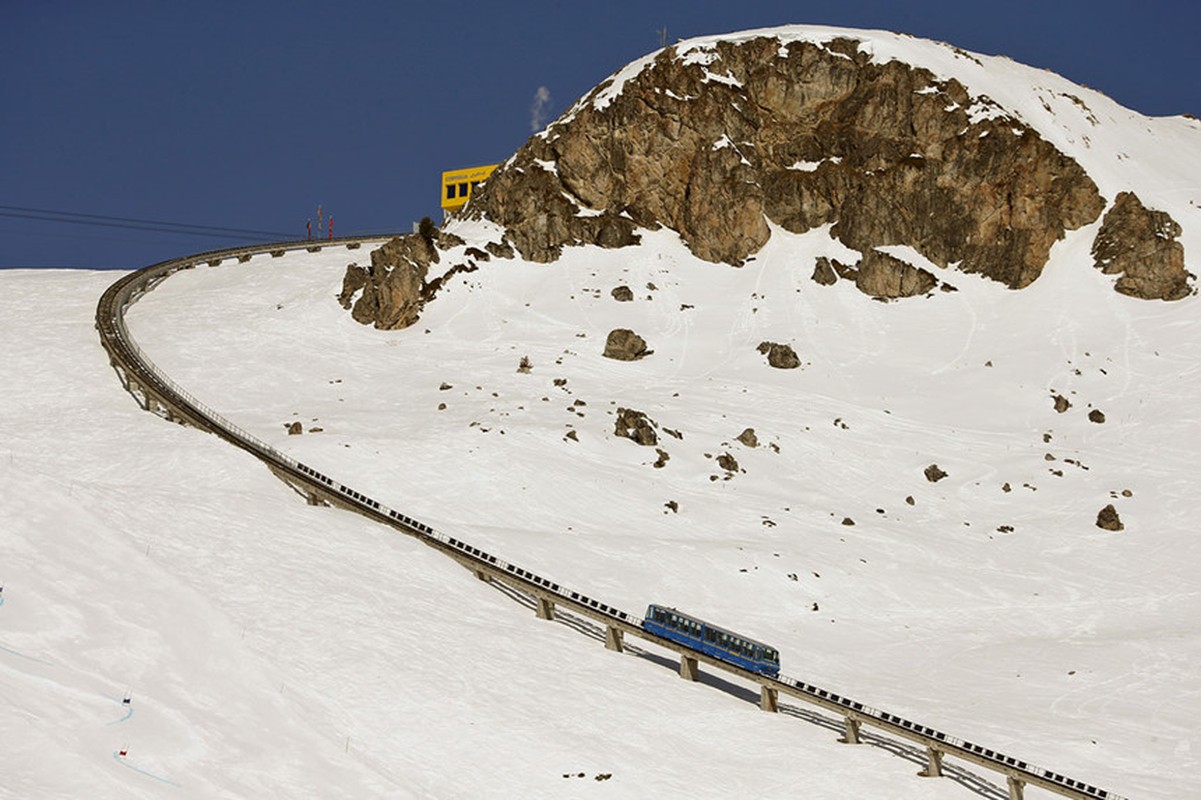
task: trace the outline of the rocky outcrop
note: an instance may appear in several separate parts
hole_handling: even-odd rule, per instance
[[[716,461],[721,468],[728,472],[738,472],[740,467],[736,459],[730,453],[723,453],[717,457]]]
[[[416,321],[425,301],[422,292],[430,264],[439,262],[439,255],[433,241],[417,234],[412,234],[395,238],[370,253],[371,265],[365,268],[355,264],[348,266],[338,300],[343,307],[351,310],[352,317],[359,322],[387,330],[407,327]]]
[[[1099,511],[1096,520],[1095,525],[1102,529],[1116,532],[1124,530],[1124,526],[1117,511],[1113,505],[1109,504]]]
[[[658,442],[654,423],[643,412],[632,409],[618,408],[614,432],[616,436],[630,439],[643,446],[655,446]]]
[[[603,353],[605,357],[617,360],[628,361],[637,360],[650,354],[645,340],[633,331],[628,329],[614,329],[608,335]]]
[[[836,283],[839,278],[832,265],[831,260],[825,257],[816,258],[814,270],[812,276],[812,280],[820,285],[828,286]]]
[[[923,269],[918,268],[890,255],[873,249],[866,252],[858,267],[855,279],[856,285],[865,294],[881,298],[898,298],[924,294],[932,290],[939,283],[933,274]]]
[[[439,231],[427,219],[422,221],[421,232],[394,238],[370,253],[371,265],[365,268],[356,263],[348,265],[337,301],[344,307],[351,310],[352,317],[359,322],[387,330],[405,328],[416,322],[421,311],[450,277],[461,272],[472,272],[478,267],[472,257],[452,266],[444,273],[427,279],[431,265],[441,262],[439,251],[465,244],[464,240],[455,235]],[[476,256],[486,261],[491,257],[482,251],[475,250]],[[475,248],[467,248],[469,254]]]
[[[751,448],[757,448],[759,444],[757,436],[753,428],[745,428],[736,439],[745,446]]]
[[[983,96],[974,97],[956,80],[937,80],[930,71],[895,61],[875,63],[855,38],[841,38],[821,44],[762,36],[681,53],[667,47],[619,88],[605,81],[545,132],[534,137],[483,185],[467,211],[505,226],[508,240],[530,261],[554,261],[564,246],[586,243],[615,248],[637,241],[637,228],[671,227],[700,259],[738,265],[764,245],[770,235],[769,221],[797,234],[832,223],[831,235],[867,257],[867,275],[855,281],[861,289],[886,298],[927,292],[933,275],[917,268],[902,269],[873,251],[883,245],[909,245],[935,265],[988,276],[1013,288],[1023,288],[1040,275],[1052,245],[1068,231],[1095,221],[1105,206],[1095,185],[1076,162]]]
[[[935,483],[947,477],[948,473],[943,470],[936,464],[931,464],[925,468],[924,475],[929,482]]]
[[[757,351],[767,357],[769,365],[779,369],[793,369],[800,366],[800,361],[792,347],[787,344],[764,341],[758,346]]]
[[[1181,226],[1165,212],[1146,208],[1134,193],[1124,192],[1119,194],[1105,217],[1092,247],[1095,266],[1107,274],[1120,274],[1115,286],[1117,292],[1144,299],[1179,300],[1193,293],[1189,281],[1195,277],[1185,269],[1183,246],[1176,240],[1181,234]]]

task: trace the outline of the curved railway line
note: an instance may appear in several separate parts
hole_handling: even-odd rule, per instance
[[[245,246],[205,252],[154,264],[123,277],[106,290],[97,305],[96,324],[100,339],[122,383],[143,408],[170,420],[208,431],[261,460],[276,475],[306,497],[309,503],[334,505],[356,513],[418,539],[463,564],[481,580],[495,581],[532,597],[539,618],[553,619],[559,606],[604,626],[606,648],[621,652],[625,635],[641,638],[680,655],[680,676],[695,681],[700,663],[760,686],[760,707],[767,711],[777,711],[780,693],[814,705],[843,722],[843,743],[858,744],[863,725],[925,748],[926,768],[921,774],[931,777],[941,776],[946,755],[1005,775],[1010,800],[1024,800],[1026,787],[1037,787],[1075,800],[1127,800],[1120,795],[887,712],[785,675],[764,676],[716,659],[644,630],[641,616],[630,614],[441,532],[371,498],[276,449],[230,422],[172,381],[142,352],[125,326],[124,311],[175,272],[202,266],[218,266],[231,260],[246,262],[254,255],[268,253],[277,258],[290,251],[342,247],[356,249],[363,245],[386,241],[391,236],[370,236]]]

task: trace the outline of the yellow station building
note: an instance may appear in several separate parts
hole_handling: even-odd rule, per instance
[[[499,165],[493,164],[469,168],[447,171],[442,173],[442,193],[441,208],[447,213],[456,211],[466,204],[476,186],[487,178]]]

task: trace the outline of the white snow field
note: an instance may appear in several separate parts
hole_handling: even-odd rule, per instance
[[[357,325],[335,302],[346,263],[368,255],[338,247],[178,272],[128,311],[130,332],[167,375],[238,425],[339,481],[448,533],[629,612],[663,602],[778,646],[785,674],[1132,798],[1201,797],[1201,544],[1193,527],[1201,393],[1201,301],[1147,302],[1117,295],[1087,255],[1097,225],[1067,235],[1040,280],[1019,293],[974,276],[939,274],[959,291],[879,304],[843,282],[826,288],[810,280],[815,256],[841,253],[825,228],[798,237],[777,229],[765,249],[741,269],[697,261],[671,231],[645,232],[641,246],[620,250],[568,249],[555,265],[495,259],[447,284],[412,329],[387,333]],[[616,655],[571,620],[552,622],[418,542],[340,510],[310,507],[255,460],[214,437],[145,414],[121,388],[91,327],[95,303],[114,273],[0,271],[0,360],[8,383],[0,398],[0,744],[0,797],[608,797],[1005,798],[1001,776],[947,760],[947,779],[916,778],[925,754],[898,743],[838,744],[839,725],[785,699],[781,715],[758,711],[756,690],[703,670],[699,684],[679,680],[672,656],[640,641]],[[1186,118],[1147,120],[1077,86],[1098,122],[1056,111],[1060,147],[1083,162],[1108,198],[1128,187],[1182,224],[1187,258],[1201,249],[1201,127]],[[1064,79],[982,56],[980,74],[998,103]],[[669,460],[613,433],[618,406],[648,413]],[[655,352],[636,363],[602,358],[605,335],[617,326],[635,329]],[[773,370],[755,348],[763,340],[792,343],[804,364],[797,370]],[[486,224],[451,223],[473,245],[500,236]],[[1112,502],[1126,527],[1119,533],[1096,528],[1097,511]],[[869,34],[881,55],[899,37]],[[633,303],[609,296],[619,284],[634,289]],[[922,472],[933,463],[949,474],[934,484]],[[735,438],[753,427],[758,448]],[[1053,394],[1073,404],[1057,414]]]

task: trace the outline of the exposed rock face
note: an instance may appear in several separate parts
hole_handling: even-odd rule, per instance
[[[1144,299],[1176,300],[1187,296],[1193,291],[1188,281],[1195,276],[1185,270],[1183,246],[1175,239],[1181,235],[1181,226],[1165,212],[1146,208],[1132,192],[1121,192],[1107,213],[1092,247],[1095,266],[1107,274],[1121,275],[1114,288],[1119,292]]]
[[[364,324],[372,323],[376,328],[388,330],[407,327],[416,321],[425,301],[422,292],[430,264],[439,262],[438,252],[432,241],[417,234],[412,234],[395,238],[370,253],[371,265],[368,269],[355,265],[348,266],[338,300],[343,307],[350,309],[353,319]]]
[[[898,298],[924,294],[933,289],[938,282],[934,275],[923,269],[918,268],[887,254],[873,249],[866,252],[860,263],[855,280],[857,287],[866,294],[882,298]]]
[[[1125,528],[1114,506],[1111,503],[1099,511],[1096,521],[1096,526],[1105,530],[1115,531],[1121,531]]]
[[[736,459],[730,453],[724,453],[718,456],[716,460],[719,466],[724,470],[728,472],[737,472],[740,468]]]
[[[816,259],[814,271],[811,279],[820,285],[830,286],[837,282],[839,277],[832,265],[830,259],[824,257],[820,257]]]
[[[763,37],[692,50],[682,58],[673,46],[662,51],[616,93],[605,81],[544,134],[534,137],[480,189],[468,211],[506,226],[508,239],[528,260],[553,261],[565,245],[588,243],[614,248],[637,241],[636,228],[670,227],[701,259],[738,265],[762,247],[770,235],[768,220],[794,233],[833,223],[832,236],[868,257],[867,274],[857,285],[878,296],[895,297],[928,291],[933,276],[912,266],[905,270],[871,254],[878,245],[909,245],[936,265],[985,275],[1016,289],[1038,278],[1053,244],[1068,231],[1094,221],[1105,207],[1096,187],[1080,166],[1022,123],[1004,115],[988,97],[972,97],[957,80],[938,81],[929,71],[898,62],[874,63],[856,40],[845,38],[820,44]]]
[[[632,409],[618,408],[614,433],[619,437],[631,439],[643,446],[655,446],[658,442],[653,422],[643,412]]]
[[[408,327],[416,321],[424,305],[431,300],[448,279],[461,272],[472,272],[478,268],[474,258],[455,264],[443,273],[427,279],[430,266],[440,262],[439,251],[465,244],[464,240],[453,234],[439,231],[427,217],[421,224],[421,232],[394,238],[370,253],[371,265],[368,269],[355,264],[348,265],[338,300],[343,307],[351,309],[352,317],[360,323],[371,324],[380,329],[396,329]],[[474,252],[483,261],[491,260],[489,254],[474,248],[467,248],[466,253]]]
[[[639,359],[649,354],[645,340],[630,329],[614,329],[608,334],[603,354],[606,357],[617,360],[630,361]]]
[[[800,366],[800,361],[792,347],[786,344],[765,341],[760,344],[757,349],[759,353],[766,355],[770,366],[781,369],[793,369]]]
[[[924,471],[924,475],[928,481],[934,483],[948,476],[949,475],[936,464],[930,464]]]
[[[628,302],[633,301],[634,297],[633,293],[629,286],[622,285],[614,288],[611,292],[611,296],[616,300],[620,302]]]
[[[753,428],[747,428],[735,438],[745,446],[751,448],[757,448],[759,443],[755,432]]]

